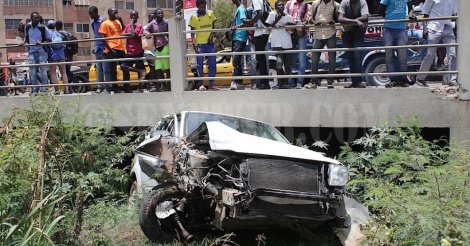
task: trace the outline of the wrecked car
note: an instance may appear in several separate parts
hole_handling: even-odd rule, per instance
[[[131,172],[133,179],[131,191],[134,195],[144,194],[140,210],[139,221],[142,231],[152,242],[168,242],[177,238],[189,241],[193,238],[192,231],[204,228],[209,228],[224,231],[236,231],[240,229],[267,229],[281,226],[298,233],[309,240],[315,238],[315,228],[327,225],[333,227],[343,243],[350,237],[349,232],[354,222],[348,214],[352,210],[360,210],[366,217],[367,210],[347,194],[344,188],[349,178],[347,168],[336,160],[324,156],[320,153],[292,145],[277,129],[270,125],[257,121],[239,117],[204,112],[187,111],[164,117],[157,126],[148,133],[136,151]]]

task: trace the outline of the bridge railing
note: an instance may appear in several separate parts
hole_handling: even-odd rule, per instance
[[[171,82],[171,87],[173,91],[180,92],[188,90],[188,82],[203,79],[198,77],[188,77],[188,68],[187,63],[189,59],[200,56],[212,56],[220,55],[220,53],[187,54],[187,48],[186,33],[208,32],[225,32],[230,29],[226,28],[209,30],[199,30],[185,31],[185,20],[181,18],[174,18],[169,20],[169,32],[165,33],[151,34],[154,35],[169,35],[170,43],[170,56],[161,56],[156,59],[166,59],[170,58],[171,70],[171,78],[158,79],[120,81],[94,82],[73,83],[69,86],[87,86],[101,84],[108,84],[112,85],[130,83],[137,83],[145,84],[159,82]],[[348,48],[320,49],[308,49],[277,51],[234,52],[227,52],[221,53],[225,56],[238,55],[268,54],[271,55],[291,53],[306,52],[351,51],[365,51],[395,49],[421,49],[433,47],[457,47],[460,45],[457,43],[449,44],[387,46]],[[459,71],[428,71],[426,72],[364,73],[338,73],[332,74],[278,75],[274,77],[281,79],[284,78],[347,78],[356,77],[418,75],[424,74],[431,75],[459,74]],[[141,58],[127,58],[77,61],[59,62],[54,62],[46,64],[34,64],[10,65],[0,66],[0,69],[7,68],[9,69],[23,67],[45,66],[63,64],[71,65],[78,64],[86,64],[100,62],[118,62],[138,60],[152,60],[156,58],[139,57]],[[446,19],[457,20],[458,16],[448,16],[450,17],[428,18],[419,18],[415,20],[406,19],[389,21],[381,20],[372,20],[368,22],[369,25],[400,22],[420,22],[434,20],[442,20]],[[203,80],[257,79],[274,78],[269,75],[267,76],[228,76],[204,77]],[[59,85],[54,84],[40,85],[18,85],[12,86],[8,85],[0,87],[1,90],[31,87],[55,87]],[[58,42],[65,44],[73,42],[92,42],[96,40],[125,39],[131,38],[128,36],[110,38],[100,38],[72,41],[68,41]],[[314,28],[314,25],[295,25],[288,28]],[[251,27],[238,29],[241,30],[252,30],[257,28]],[[464,81],[464,77],[459,75],[459,82]],[[0,47],[6,49],[18,46],[6,46]],[[29,44],[24,47],[34,46],[37,44]],[[50,45],[50,43],[38,44],[41,45]],[[470,9],[466,3],[464,8]],[[338,29],[343,25],[337,24]],[[459,64],[463,62],[458,58]],[[467,37],[469,35],[458,35],[461,36]],[[464,34],[468,30],[463,30]],[[463,6],[459,6],[461,10]],[[458,30],[461,32],[462,28]]]

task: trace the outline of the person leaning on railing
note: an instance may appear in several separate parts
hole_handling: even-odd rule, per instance
[[[271,30],[270,38],[271,46],[272,50],[277,51],[289,50],[293,48],[292,44],[291,33],[292,29],[282,28],[275,28]],[[284,4],[282,0],[277,0],[275,3],[275,10],[270,13],[266,21],[266,24],[272,27],[285,27],[289,25],[294,25],[292,17],[284,12]],[[291,60],[291,54],[277,54],[276,57],[277,57],[276,68],[278,74],[283,75],[291,75],[292,71],[291,70],[292,61]],[[279,79],[278,89],[289,89],[288,80],[286,79]]]
[[[141,37],[143,34],[143,25],[138,22],[139,14],[135,9],[130,12],[130,23],[126,25],[122,33],[123,36],[131,36],[126,41],[126,58],[138,58],[143,57],[144,53],[142,46],[142,41]],[[126,81],[130,80],[130,76],[129,71],[137,72],[139,76],[139,80],[145,80],[146,73],[145,66],[143,60],[133,60],[131,61],[126,61],[121,63],[121,69],[128,71],[127,76],[127,77],[122,78]],[[139,92],[143,92],[143,85],[144,84],[140,83],[139,88]]]
[[[336,30],[335,23],[338,22],[339,8],[339,4],[332,0],[315,0],[311,5],[307,20],[315,25],[314,39],[315,38],[313,49],[321,49],[326,46],[329,48],[336,48]],[[335,74],[336,70],[336,51],[328,51],[329,59],[329,74]],[[312,74],[318,74],[318,66],[321,54],[320,52],[314,52],[312,55]],[[314,89],[321,85],[321,82],[319,78],[314,78],[312,83],[306,86],[306,88]],[[334,88],[332,78],[327,78],[328,89]]]
[[[386,19],[384,20],[397,20],[409,18],[415,18],[411,0],[381,0],[378,13]],[[403,22],[399,23],[385,23],[384,26],[383,37],[385,46],[400,46],[408,44],[408,36],[406,30],[407,23]],[[397,50],[398,58],[398,68],[395,64],[394,57],[394,49],[386,49],[385,52],[386,56],[387,72],[407,72],[407,48]],[[408,87],[409,85],[406,76],[390,76],[391,82],[385,85],[386,88],[399,87]]]
[[[191,28],[191,30],[208,30],[215,29],[214,24],[216,20],[216,17],[213,11],[206,9],[206,0],[196,0],[196,4],[198,9],[196,14],[193,14],[190,19],[188,24]],[[196,52],[200,54],[207,53],[215,53],[214,36],[212,32],[208,31],[206,32],[199,32],[191,34],[193,42],[193,47]],[[216,77],[216,56],[207,56],[209,75],[209,77]],[[199,77],[204,77],[203,65],[204,63],[204,56],[197,56],[197,69]],[[203,84],[203,80],[199,80],[197,86],[198,90],[206,90]],[[217,90],[214,83],[214,80],[209,80],[209,90]]]
[[[98,84],[98,88],[96,92],[99,94],[103,93],[110,93],[110,85],[105,85],[103,86],[100,82],[110,81],[110,77],[109,62],[96,62],[96,69]],[[92,20],[91,24],[90,24],[94,34],[94,39],[103,37],[99,32],[101,24],[106,20],[99,15],[97,6],[89,6],[89,15]],[[105,41],[101,40],[95,40],[93,52],[95,55],[96,60],[104,60]]]
[[[36,45],[28,47],[28,60],[29,64],[46,64],[43,66],[35,66],[29,67],[29,72],[32,85],[38,85],[39,80],[42,85],[48,84],[47,73],[47,61],[48,55],[43,45],[39,45],[51,39],[44,25],[40,23],[40,15],[36,12],[32,12],[30,18],[31,16],[31,22],[25,25],[25,43],[32,44],[36,44]],[[31,90],[33,94],[46,91],[46,87],[35,87]]]
[[[436,20],[427,22],[427,26],[425,30],[428,36],[428,44],[439,44],[441,41],[445,44],[455,43],[454,27],[452,22],[449,18],[448,20]],[[457,5],[455,0],[442,0],[438,1],[434,0],[428,0],[424,3],[423,10],[424,18],[444,17],[457,15]],[[429,47],[425,57],[420,67],[419,72],[429,71],[435,57],[437,48],[435,47]],[[454,71],[457,69],[456,47],[446,47],[449,70]],[[426,74],[422,75],[417,75],[416,82],[420,85],[426,87],[428,86],[426,82]],[[453,86],[457,86],[457,74],[452,74],[448,85]]]
[[[144,57],[147,58],[147,64],[149,68],[149,73],[147,74],[147,78],[151,80],[155,80],[156,78],[155,68],[154,64],[155,60],[150,58],[154,58],[156,56],[154,55],[155,51],[154,41],[153,37],[147,37],[147,35],[143,41],[144,53]],[[144,27],[144,35],[145,33],[145,29],[148,28],[149,24],[156,18],[155,15],[155,11],[153,11],[148,14],[147,19],[147,23]],[[155,92],[156,90],[157,82],[152,82],[154,83],[147,83],[146,88],[151,92]],[[145,47],[147,42],[145,43],[144,44],[144,40],[150,42],[151,42],[151,46],[152,47],[148,48]]]
[[[363,47],[369,14],[368,6],[366,0],[343,0],[340,5],[338,21],[343,24],[344,31],[342,36],[343,46],[345,48],[350,48]],[[349,51],[346,52],[351,73],[362,73],[362,61],[363,59],[361,51]],[[362,83],[362,77],[351,77],[352,83],[344,88],[363,88],[367,87]]]
[[[306,24],[306,22],[309,6],[304,0],[291,0],[286,2],[285,9],[285,13],[290,15],[293,19],[293,23],[297,25]],[[298,28],[294,30],[292,37],[293,49],[305,50],[307,48],[308,32],[308,28]],[[307,52],[299,52],[291,54],[292,63],[294,64],[298,61],[298,75],[304,75],[305,73],[307,61]],[[304,78],[300,77],[296,79],[296,84],[294,84],[293,78],[289,78],[289,85],[291,88],[302,89],[304,85]]]
[[[121,18],[118,14],[118,10],[113,7],[108,9],[108,15],[109,19],[103,22],[100,26],[99,33],[104,37],[121,37],[124,24]],[[105,53],[105,59],[112,59],[125,58],[125,39],[111,39],[104,42],[106,48]],[[110,76],[110,81],[117,81],[117,62],[109,62]],[[124,90],[127,94],[132,92],[129,83],[124,83]],[[122,72],[125,78],[129,77],[129,71],[124,69]],[[119,91],[115,85],[113,86],[115,93]]]
[[[168,79],[170,77],[170,62],[169,58],[160,58],[163,56],[169,56],[169,38],[167,33],[163,35],[157,35],[153,36],[155,51],[154,55],[155,57],[154,67],[157,79],[165,79],[165,73]],[[159,33],[163,33],[168,32],[168,21],[164,18],[164,14],[163,10],[159,8],[155,12],[155,19],[150,22],[149,24],[144,27],[144,33],[146,36],[146,38],[150,38],[150,34]],[[156,91],[161,91],[170,90],[169,85],[166,84],[169,82],[160,82],[157,88],[152,88],[151,92]]]
[[[65,45],[62,43],[63,39],[63,35],[59,33],[56,29],[57,24],[62,25],[62,20],[58,23],[52,20],[48,20],[48,26],[51,25],[49,29],[52,42],[50,46],[50,62],[55,63],[60,62],[64,62],[66,57],[65,56]],[[63,63],[59,65],[53,65],[55,64],[50,65],[50,71],[51,83],[57,85],[59,84],[56,70],[58,67],[62,77],[63,84],[66,85],[68,84],[68,78],[65,66]],[[68,86],[64,86],[64,93],[67,94],[70,92]],[[55,89],[55,94],[60,94],[58,86]],[[54,43],[58,41],[60,43]]]
[[[258,27],[254,32],[253,38],[251,39],[253,42],[255,47],[255,51],[265,51],[268,42],[269,36],[269,31],[264,24],[262,20],[264,15],[265,7],[265,0],[253,0],[252,3],[253,10],[253,14],[252,19],[247,19],[243,22],[248,26],[254,26]],[[268,76],[268,69],[266,55],[264,54],[256,54],[257,67],[260,75]],[[256,85],[256,89],[266,90],[271,88],[269,84],[269,80],[266,78],[264,79],[260,79],[258,84]]]
[[[248,30],[235,30],[240,27],[245,27],[243,22],[247,17],[247,12],[246,7],[242,4],[240,0],[232,0],[232,3],[236,5],[236,9],[234,14],[234,18],[232,21],[231,29],[233,30],[232,36],[230,37],[232,41],[232,52],[239,52],[244,51],[247,42],[248,36]],[[233,76],[242,76],[243,72],[242,61],[242,55],[234,55],[232,63],[233,63]],[[232,80],[230,88],[232,90],[244,90],[243,80],[240,79],[236,80]]]

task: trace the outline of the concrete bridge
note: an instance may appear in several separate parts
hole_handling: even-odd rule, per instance
[[[120,127],[153,125],[163,115],[184,110],[196,110],[217,112],[242,116],[259,120],[281,127],[336,127],[340,128],[359,127],[371,127],[393,121],[398,117],[418,116],[421,127],[438,128],[449,128],[451,140],[470,140],[470,113],[469,94],[465,91],[470,89],[470,69],[465,69],[470,62],[470,27],[470,15],[461,14],[458,21],[458,30],[459,40],[458,55],[459,81],[464,92],[460,94],[460,100],[443,99],[424,88],[401,88],[385,89],[381,88],[317,90],[223,91],[211,91],[203,92],[185,91],[184,73],[179,73],[174,71],[185,71],[186,59],[182,50],[185,38],[182,30],[183,26],[180,21],[172,19],[170,23],[175,32],[170,32],[171,50],[172,92],[104,95],[70,95],[60,96],[62,101],[78,103],[82,112],[91,112],[87,123],[92,126],[100,116],[96,111],[102,110],[110,112],[114,119],[112,125]],[[0,118],[4,118],[10,114],[10,108],[14,105],[22,107],[27,106],[29,99],[20,97],[0,98]],[[459,0],[459,13],[470,13],[470,0]]]

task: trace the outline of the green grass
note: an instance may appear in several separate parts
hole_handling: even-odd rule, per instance
[[[100,202],[85,209],[83,228],[80,238],[81,245],[117,245],[130,246],[139,245],[152,246],[156,245],[163,246],[205,246],[228,245],[234,245],[247,246],[251,245],[258,246],[268,245],[291,246],[306,246],[341,245],[332,233],[326,233],[327,235],[321,237],[319,241],[315,242],[310,242],[299,239],[299,236],[288,232],[287,230],[275,231],[260,231],[229,233],[225,234],[222,232],[201,232],[195,234],[196,240],[190,243],[175,242],[167,244],[155,244],[150,242],[142,232],[138,223],[138,205],[131,207],[126,204],[109,202]]]

